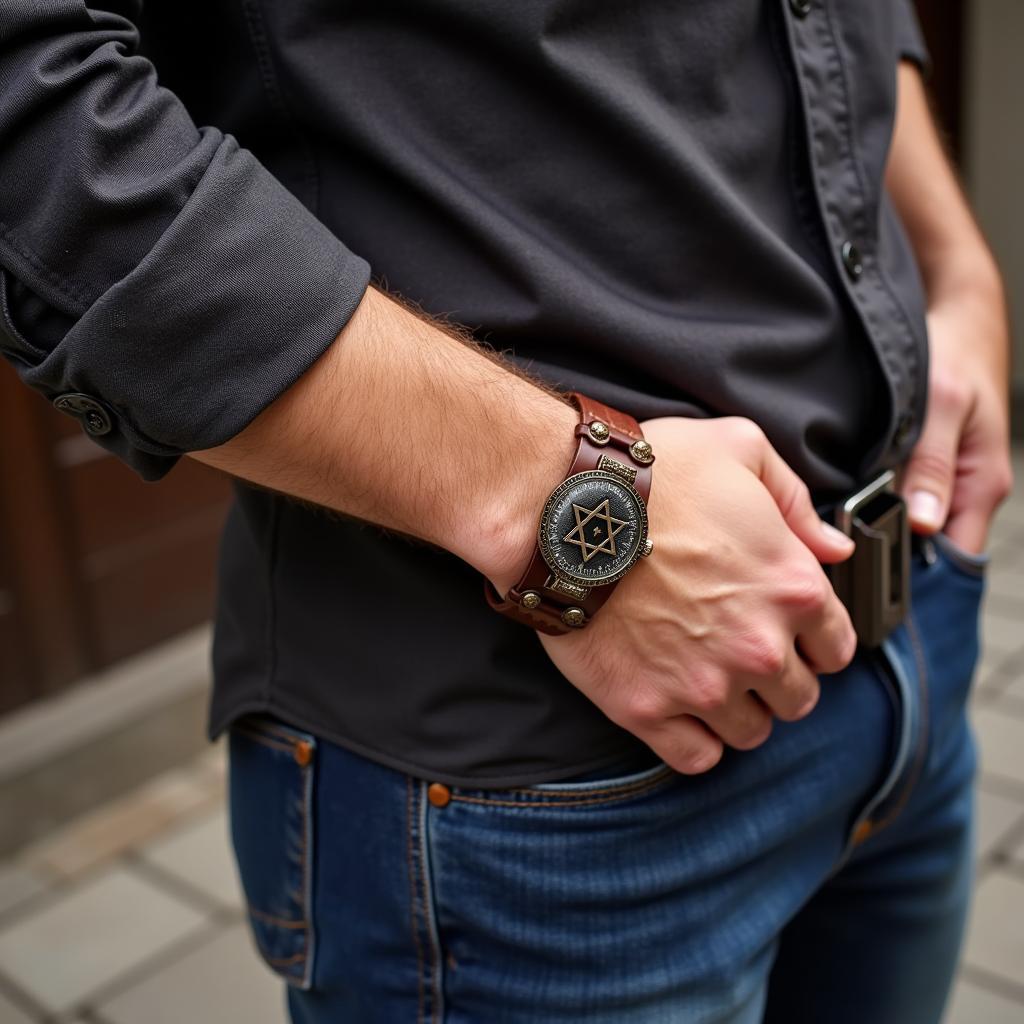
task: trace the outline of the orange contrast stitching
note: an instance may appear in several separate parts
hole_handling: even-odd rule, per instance
[[[417,981],[418,993],[416,1023],[419,1024],[423,1017],[424,991],[423,979],[424,963],[422,948],[416,920],[416,910],[417,896],[413,855],[412,829],[413,825],[413,782],[411,777],[407,776],[407,859],[410,887],[410,919],[417,960]]]
[[[309,890],[309,860],[307,842],[307,836],[309,829],[311,809],[309,805],[309,793],[307,785],[307,774],[311,769],[312,761],[305,766],[300,766],[300,777],[302,797],[301,838],[300,852],[302,867],[302,883],[300,904],[305,926],[302,932],[303,945],[301,955],[304,961],[308,955],[310,943],[311,929],[309,922],[311,909],[306,902],[306,897]]]
[[[255,742],[259,743],[272,749],[287,753],[293,753],[294,745],[285,745],[263,734],[239,725],[235,725],[232,730],[249,738]]]
[[[272,966],[283,967],[297,964],[305,960],[306,955],[304,952],[285,958],[266,958],[266,962]]]
[[[249,907],[248,910],[249,914],[259,920],[275,926],[287,929],[296,929],[303,928],[307,926],[306,920],[280,918],[266,913],[255,908]]]
[[[432,934],[430,928],[428,901],[429,897],[426,859],[427,855],[426,846],[426,836],[421,832],[419,836],[420,846],[419,864],[423,898],[423,912],[424,922],[428,930],[430,961],[431,985],[431,1024],[437,1020],[437,1015],[440,1007],[439,986],[440,965],[438,959],[440,952]]]
[[[922,770],[927,746],[929,702],[927,669],[915,621],[912,612],[907,616],[907,632],[911,642],[918,674],[918,686],[920,693],[920,735],[910,773],[897,801],[886,816],[873,825],[872,834],[887,826],[900,814],[913,792]]]
[[[298,741],[306,738],[295,733],[284,728],[273,724],[260,722],[257,728],[264,731],[269,735],[285,740],[293,744]]]

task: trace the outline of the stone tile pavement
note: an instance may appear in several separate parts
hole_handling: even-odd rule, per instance
[[[223,794],[223,750],[218,746],[192,762],[91,813],[0,864],[0,1024],[285,1024],[282,988],[251,950],[234,865],[229,853]],[[962,967],[946,1024],[1024,1024],[1024,495],[1018,494],[1008,503],[995,526],[984,628],[985,651],[977,680],[972,714],[982,753],[976,897]],[[1017,462],[1018,479],[1024,482],[1024,455]]]

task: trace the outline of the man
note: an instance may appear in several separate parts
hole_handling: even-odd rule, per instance
[[[929,117],[920,71],[926,60],[909,1],[725,0],[712,4],[240,3],[130,5],[109,0],[7,0],[0,12],[0,211],[6,354],[25,378],[147,479],[158,479],[186,452],[243,480],[223,542],[211,732],[231,729],[232,827],[254,933],[266,961],[287,980],[294,1021],[938,1021],[955,962],[967,899],[972,747],[965,723],[987,524],[1010,485],[1006,398],[1007,328],[998,273],[959,193]],[[918,541],[908,553],[897,528],[851,540],[823,523],[867,487],[900,522],[884,469],[897,469]],[[859,636],[822,565],[854,558],[874,573]],[[465,324],[500,357],[415,309]],[[913,603],[902,606],[904,556]]]

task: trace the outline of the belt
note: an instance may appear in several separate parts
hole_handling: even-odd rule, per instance
[[[838,596],[848,611],[861,646],[869,649],[878,647],[890,632],[903,622],[909,609],[910,597],[909,577],[911,540],[906,504],[896,490],[897,472],[887,469],[870,482],[846,497],[818,508],[819,515],[832,523],[855,542],[855,551],[846,561],[825,568]]]

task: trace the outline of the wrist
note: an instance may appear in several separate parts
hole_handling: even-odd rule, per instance
[[[463,550],[455,552],[484,575],[502,596],[519,579],[529,562],[537,543],[537,527],[544,504],[550,494],[565,477],[575,449],[574,430],[579,414],[569,405],[545,395],[542,415],[529,417],[529,431],[508,442],[509,457],[499,484],[481,499],[474,526],[461,543]]]
[[[578,416],[571,434],[574,440],[571,462],[538,511],[519,523],[537,523],[530,545],[530,557],[519,571],[523,556],[518,554],[504,569],[494,573],[484,593],[492,609],[519,623],[553,636],[583,628],[607,601],[617,583],[643,558],[652,553],[646,506],[651,487],[652,448],[633,417],[577,391],[569,395]],[[529,506],[538,507],[538,493],[530,490]]]
[[[1004,309],[1005,296],[1002,278],[994,258],[983,242],[979,238],[976,245],[961,244],[948,246],[941,255],[934,255],[930,265],[923,267],[929,312],[949,306],[967,303],[978,303],[990,308]]]

